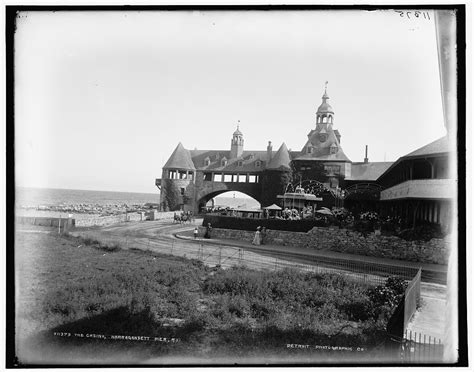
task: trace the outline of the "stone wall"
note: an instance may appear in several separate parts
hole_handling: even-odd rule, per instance
[[[76,219],[76,227],[102,226],[108,225],[130,221],[144,221],[146,218],[144,213],[128,213],[126,214],[122,214],[110,216],[106,216],[100,217],[99,216],[85,219]],[[173,212],[156,212],[154,218],[155,220],[162,219],[173,219]]]
[[[299,247],[318,250],[327,250],[346,253],[418,262],[441,264],[447,264],[447,257],[449,250],[450,241],[449,237],[441,239],[432,239],[428,242],[420,241],[407,241],[394,236],[377,235],[373,233],[366,236],[354,231],[335,227],[315,227],[307,233],[271,230],[267,230],[265,243],[278,245]],[[252,242],[255,231],[236,230],[213,228],[212,233],[212,238],[231,239]],[[204,227],[199,227],[202,235],[205,231]]]
[[[75,226],[75,220],[71,218],[46,217],[28,217],[20,216],[16,218],[16,223],[18,224],[35,225],[40,226],[59,227],[59,224],[61,224],[61,228],[69,228]]]

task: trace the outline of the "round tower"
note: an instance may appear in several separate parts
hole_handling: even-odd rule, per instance
[[[277,195],[284,194],[285,188],[291,180],[291,159],[289,151],[285,143],[283,143],[278,150],[275,155],[267,158],[265,170],[262,174],[262,206],[267,206],[278,202]]]
[[[167,210],[171,211],[180,210],[194,210],[194,182],[196,175],[196,169],[190,155],[189,151],[185,149],[180,142],[166,163],[163,167],[161,188],[160,201],[162,210]]]

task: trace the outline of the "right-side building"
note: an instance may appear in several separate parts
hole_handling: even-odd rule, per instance
[[[454,201],[456,197],[456,166],[452,161],[455,154],[453,143],[451,143],[447,135],[437,140],[401,157],[388,168],[376,181],[383,187],[380,193],[380,210],[383,215],[397,216],[403,218],[403,220],[414,225],[423,221],[437,223],[449,230],[453,216]]]

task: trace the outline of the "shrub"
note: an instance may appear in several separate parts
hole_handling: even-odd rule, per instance
[[[247,301],[244,297],[240,296],[234,296],[229,299],[228,308],[230,313],[235,316],[239,318],[243,318],[247,317],[250,313],[250,307]]]
[[[387,278],[385,285],[388,288],[392,289],[397,296],[404,294],[405,291],[408,285],[407,281],[397,276],[390,276],[392,277]]]
[[[434,238],[441,238],[444,236],[441,230],[440,225],[436,224],[431,224],[428,223],[421,225],[411,229],[406,229],[401,231],[398,235],[402,239],[410,241],[419,240],[424,241],[428,241]]]
[[[205,215],[202,226],[207,226],[208,223],[211,223],[212,227],[238,230],[255,231],[258,226],[265,227],[270,230],[278,230],[300,232],[307,232],[316,226],[321,227],[329,224],[326,218],[318,219],[289,220],[281,219],[268,219],[246,218],[225,216],[213,215]]]

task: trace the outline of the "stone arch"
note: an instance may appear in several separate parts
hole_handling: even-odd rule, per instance
[[[243,193],[257,201],[257,202],[261,204],[260,195],[252,195],[248,193],[241,190],[232,190],[224,189],[226,190],[222,190],[214,191],[210,192],[197,198],[197,204],[198,212],[200,212],[205,205],[206,205],[209,200],[213,199],[218,196],[227,192],[237,191]]]
[[[234,191],[243,193],[251,197],[256,200],[261,204],[262,203],[261,188],[260,183],[239,183],[209,182],[208,185],[203,186],[197,191],[195,201],[196,201],[195,210],[196,214],[200,212],[202,204],[204,203],[204,205],[211,199],[221,194],[226,192],[230,192]]]

